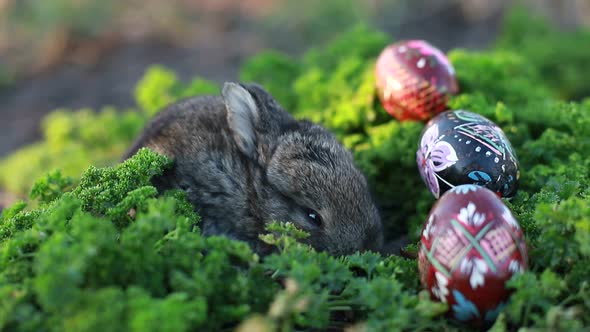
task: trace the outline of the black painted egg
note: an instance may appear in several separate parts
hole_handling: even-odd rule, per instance
[[[513,197],[516,193],[520,175],[517,157],[511,145],[501,128],[491,121],[479,114],[462,110],[441,112],[427,123],[422,133],[417,154],[418,167],[422,178],[434,196],[438,198],[446,191],[456,186],[464,184],[473,184],[483,186],[503,197]]]

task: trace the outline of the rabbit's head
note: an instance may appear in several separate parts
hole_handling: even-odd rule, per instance
[[[244,85],[233,83],[225,83],[222,94],[228,113],[228,123],[240,151],[247,158],[258,165],[261,169],[263,182],[253,184],[257,197],[261,197],[260,211],[265,217],[265,221],[291,221],[311,235],[305,241],[318,250],[325,250],[334,255],[349,254],[357,251],[370,250],[379,251],[382,245],[382,225],[378,211],[371,197],[365,177],[354,165],[352,154],[341,145],[332,134],[320,126],[307,121],[295,121],[263,88],[254,84]]]

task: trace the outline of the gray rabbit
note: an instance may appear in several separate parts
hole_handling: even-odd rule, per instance
[[[232,238],[248,242],[257,253],[266,254],[271,249],[260,241],[258,235],[264,233],[265,224],[274,221],[290,221],[311,235],[305,241],[318,250],[324,250],[334,255],[350,254],[358,250],[380,250],[383,242],[381,220],[362,173],[355,167],[351,153],[338,143],[334,136],[320,126],[307,121],[297,121],[279,105],[270,94],[257,84],[224,83],[221,97],[214,96],[194,97],[174,104],[161,111],[145,129],[124,158],[129,157],[142,147],[147,147],[174,160],[174,166],[153,182],[158,189],[182,188],[202,218],[201,227],[205,235],[223,234]]]

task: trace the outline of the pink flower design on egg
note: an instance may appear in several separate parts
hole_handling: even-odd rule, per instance
[[[445,135],[439,137],[439,130],[437,125],[433,125],[427,129],[421,139],[420,148],[417,152],[417,160],[420,173],[422,178],[428,186],[430,190],[437,199],[440,194],[440,185],[439,185],[436,173],[441,171],[455,164],[458,160],[455,150],[452,145],[447,142],[441,140]]]

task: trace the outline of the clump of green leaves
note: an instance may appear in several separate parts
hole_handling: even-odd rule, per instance
[[[199,218],[180,192],[171,191],[159,196],[150,184],[150,178],[161,173],[169,164],[169,160],[144,148],[132,158],[114,167],[88,169],[74,189],[67,191],[58,189],[64,181],[58,172],[40,180],[35,186],[41,201],[38,207],[27,210],[24,203],[16,205],[2,214],[0,221],[0,233],[6,234],[0,243],[0,288],[1,298],[0,327],[9,330],[82,330],[95,331],[101,328],[117,331],[155,331],[216,330],[236,325],[251,314],[266,314],[274,322],[282,325],[323,328],[339,323],[330,320],[334,312],[352,312],[354,307],[364,316],[370,306],[363,282],[379,277],[382,283],[389,279],[400,290],[405,283],[416,284],[408,276],[416,272],[416,263],[395,257],[383,258],[375,253],[338,258],[319,253],[295,240],[307,236],[289,224],[273,224],[268,227],[269,234],[261,236],[269,243],[277,246],[278,251],[263,261],[251,251],[247,244],[222,237],[202,237],[198,227]],[[419,309],[413,309],[415,302],[413,289],[406,289],[397,298],[396,306],[406,307],[410,314]]]
[[[565,99],[580,99],[590,95],[590,88],[587,83],[587,78],[590,74],[590,70],[587,64],[588,60],[588,49],[579,45],[587,45],[590,41],[590,31],[584,30],[565,32],[552,28],[543,18],[530,16],[526,9],[518,7],[512,10],[506,18],[503,30],[497,42],[497,48],[518,52],[529,63],[536,68],[545,81],[546,85],[552,89],[554,93]]]
[[[159,66],[148,71],[134,93],[143,112],[55,113],[45,121],[46,140],[20,152],[0,164],[0,184],[18,193],[32,189],[30,198],[3,211],[0,220],[0,326],[5,330],[166,330],[170,331],[252,329],[261,331],[352,328],[359,331],[463,330],[445,319],[446,305],[432,302],[419,284],[416,260],[367,252],[334,258],[299,242],[307,235],[288,223],[271,224],[261,238],[277,250],[263,259],[254,254],[246,244],[222,237],[205,237],[200,234],[199,219],[181,191],[157,192],[149,180],[170,166],[170,161],[146,150],[118,165],[115,158],[146,121],[168,103],[189,95],[217,92],[215,86],[199,79],[187,84],[178,81],[174,73]],[[448,54],[457,72],[462,91],[448,103],[452,109],[468,109],[488,117],[504,129],[518,155],[522,172],[519,193],[508,203],[525,232],[529,254],[529,271],[515,277],[507,284],[515,291],[492,329],[500,332],[520,329],[578,331],[590,327],[590,191],[590,158],[583,152],[590,150],[590,102],[579,77],[586,75],[578,60],[590,58],[590,50],[560,40],[586,40],[585,34],[539,33],[548,30],[539,21],[523,27],[510,15],[505,33],[494,49],[477,52],[454,50]],[[373,67],[376,56],[389,41],[383,34],[358,26],[325,47],[315,48],[299,59],[271,51],[250,59],[243,67],[241,78],[262,83],[295,117],[310,118],[331,129],[352,152],[369,181],[383,215],[387,240],[406,234],[414,242],[434,200],[417,174],[415,154],[423,123],[397,121],[388,116],[375,98]],[[534,54],[537,47],[556,44],[567,61],[556,68],[556,59]],[[110,134],[106,136],[96,123],[108,124]]]
[[[216,84],[198,77],[186,84],[180,82],[174,72],[159,65],[155,65],[147,70],[143,78],[139,81],[135,91],[135,98],[138,104],[145,114],[150,118],[166,106],[182,98],[190,97],[200,95],[217,94],[219,89]]]
[[[43,141],[28,146],[16,152],[0,162],[0,185],[9,191],[22,196],[30,190],[33,182],[47,172],[58,170],[65,176],[76,177],[91,164],[98,166],[105,166],[118,159],[136,134],[142,127],[143,123],[141,115],[133,111],[118,112],[108,107],[98,114],[86,109],[74,113],[63,110],[54,111],[43,120]],[[108,134],[104,131],[108,127]]]
[[[84,174],[78,186],[37,208],[25,211],[22,205],[2,215],[1,233],[11,235],[0,242],[1,261],[0,284],[2,310],[0,325],[6,330],[95,330],[101,326],[108,330],[125,331],[208,329],[216,330],[228,323],[236,322],[260,306],[259,302],[269,301],[271,293],[252,293],[265,276],[259,268],[249,268],[259,261],[246,244],[219,237],[203,238],[195,226],[199,219],[181,194],[172,192],[158,197],[149,181],[151,176],[161,173],[168,164],[167,159],[143,149],[132,159],[112,168],[90,169]],[[22,224],[31,214],[37,217],[35,222]],[[128,214],[131,207],[136,211],[132,219]]]

